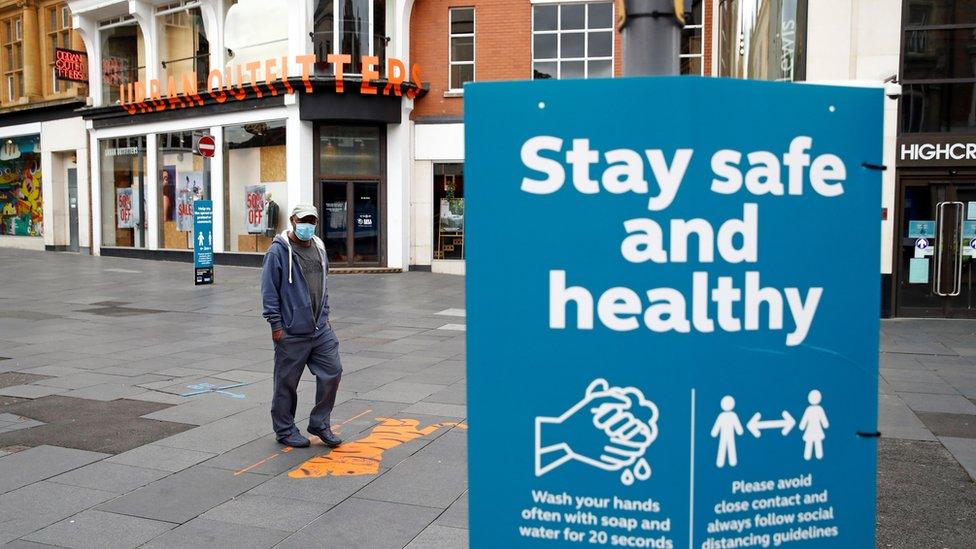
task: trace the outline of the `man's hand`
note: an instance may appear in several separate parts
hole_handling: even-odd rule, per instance
[[[281,339],[283,335],[283,330],[281,329],[277,329],[279,330],[273,330],[272,335],[273,342],[277,344]]]

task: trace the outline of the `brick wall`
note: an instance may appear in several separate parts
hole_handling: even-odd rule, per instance
[[[475,77],[477,81],[510,80],[524,80],[532,78],[532,6],[529,0],[415,0],[410,25],[410,60],[422,67],[422,81],[430,86],[430,91],[425,97],[417,101],[412,116],[414,120],[442,117],[455,117],[463,115],[463,97],[444,97],[449,87],[448,47],[449,43],[449,7],[475,7]],[[615,37],[615,73],[619,75],[621,66],[620,38],[618,33]]]
[[[717,74],[717,67],[712,63],[715,58],[713,54],[713,46],[712,42],[715,30],[713,23],[715,21],[714,10],[714,3],[710,0],[701,0],[704,2],[703,9],[703,71],[706,76]]]

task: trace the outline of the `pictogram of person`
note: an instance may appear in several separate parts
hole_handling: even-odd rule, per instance
[[[737,463],[737,458],[735,437],[743,435],[744,431],[738,416],[734,411],[735,401],[732,396],[724,396],[721,401],[721,407],[723,411],[719,414],[711,432],[711,438],[719,437],[718,453],[715,465],[719,468],[723,468],[727,462],[730,467],[735,467]]]
[[[803,433],[803,438],[805,442],[804,459],[808,461],[814,456],[819,460],[823,459],[823,441],[825,437],[824,430],[830,427],[825,411],[820,405],[822,398],[820,391],[812,390],[808,395],[808,401],[810,405],[806,409],[799,423],[799,428]]]

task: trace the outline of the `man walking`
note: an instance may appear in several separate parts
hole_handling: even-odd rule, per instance
[[[292,212],[290,220],[292,228],[275,237],[264,259],[262,279],[263,316],[270,324],[275,345],[274,390],[271,415],[278,442],[291,447],[309,447],[310,441],[300,433],[294,422],[297,404],[297,388],[306,364],[316,379],[316,403],[311,412],[308,432],[320,438],[325,445],[335,448],[343,442],[331,431],[330,422],[342,371],[338,349],[338,340],[329,321],[327,278],[327,259],[324,243],[314,234],[319,215],[313,205],[298,205]]]

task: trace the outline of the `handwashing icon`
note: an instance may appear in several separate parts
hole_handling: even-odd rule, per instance
[[[658,408],[654,403],[646,399],[641,391],[634,387],[611,387],[605,379],[596,379],[588,386],[582,399],[557,417],[540,416],[535,419],[535,475],[542,476],[568,462],[573,460],[610,472],[621,471],[621,483],[628,485],[651,478],[651,468],[645,457],[646,450],[657,437]]]

